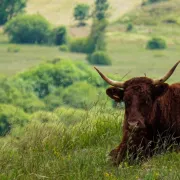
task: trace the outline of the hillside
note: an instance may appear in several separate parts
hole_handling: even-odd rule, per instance
[[[125,22],[129,21],[137,25],[157,25],[161,23],[172,24],[176,24],[180,25],[180,1],[178,0],[168,0],[170,1],[159,2],[161,3],[156,3],[149,5],[142,6],[138,8],[133,10],[125,15],[124,17],[120,17],[119,22]]]
[[[72,17],[73,11],[73,9],[77,3],[87,3],[91,5],[93,4],[94,0],[85,0],[87,1],[81,0],[50,0],[52,1],[44,0],[29,0],[28,3],[26,11],[31,14],[34,13],[39,13],[46,17],[48,20],[54,24],[59,24],[70,25],[74,24],[73,15]],[[125,0],[110,0],[111,9],[110,14],[111,12],[111,19],[114,20],[121,16],[135,7],[141,3],[141,0],[133,0],[129,1]]]

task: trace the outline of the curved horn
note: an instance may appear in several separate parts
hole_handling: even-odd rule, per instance
[[[94,67],[103,79],[109,84],[115,87],[124,88],[124,83],[112,80],[111,79],[107,77],[103,74],[95,67]]]
[[[170,77],[173,73],[177,66],[180,62],[179,60],[170,70],[165,76],[159,79],[153,81],[154,86],[155,85],[159,85],[157,84],[163,83],[170,78]]]

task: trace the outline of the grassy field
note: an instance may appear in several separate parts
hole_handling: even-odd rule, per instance
[[[179,172],[180,164],[180,154],[168,152],[156,155],[152,158],[140,163],[136,163],[130,165],[125,162],[118,167],[113,167],[107,158],[108,152],[120,142],[121,134],[121,123],[123,119],[123,113],[119,112],[114,109],[107,109],[103,106],[102,109],[95,109],[91,111],[87,111],[78,118],[81,118],[76,125],[69,124],[57,121],[56,123],[30,124],[25,128],[23,135],[13,137],[9,136],[9,137],[0,139],[0,178],[4,180],[8,179],[29,180],[43,179],[62,180],[82,180],[86,179],[91,180],[103,180],[155,180],[179,180],[180,176]],[[55,114],[53,111],[52,121]]]
[[[136,76],[144,76],[144,72],[148,76],[153,78],[157,78],[163,75],[168,71],[173,64],[180,59],[179,53],[180,51],[180,43],[170,43],[174,40],[167,37],[168,48],[164,50],[154,50],[152,51],[145,48],[147,40],[152,36],[146,35],[140,35],[136,33],[112,32],[107,34],[108,40],[108,51],[113,63],[112,62],[112,66],[104,66],[100,67],[102,71],[108,74],[113,74],[118,76],[122,76],[131,71],[126,77],[129,78]],[[36,65],[41,62],[52,59],[58,57],[66,58],[70,59],[86,61],[86,55],[78,53],[72,53],[60,52],[56,46],[49,46],[27,45],[14,45],[5,43],[0,45],[0,74],[12,75],[18,72],[23,71],[31,67]],[[179,71],[177,70],[168,82],[179,81]],[[14,53],[12,52],[8,52],[8,48],[10,48],[17,47],[19,48],[19,52]]]
[[[180,154],[170,152],[158,154],[144,162],[128,165],[126,162],[115,169],[107,159],[107,155],[110,150],[118,145],[122,135],[122,131],[123,112],[119,110],[94,107],[94,109],[89,111],[85,111],[78,117],[76,125],[70,124],[74,119],[69,116],[70,121],[53,122],[55,111],[52,112],[52,123],[36,124],[31,123],[19,134],[15,132],[4,138],[0,138],[0,179],[5,180],[13,179],[24,180],[48,179],[57,180],[84,180],[88,179],[107,180],[180,180]],[[146,15],[149,20],[151,10],[162,7],[168,7],[173,8],[171,18],[176,16],[180,11],[175,11],[180,5],[175,6],[177,0],[173,0],[169,2],[163,2],[160,7],[159,4],[132,11],[113,23],[108,27],[107,38],[108,45],[107,50],[112,60],[112,66],[98,66],[101,71],[107,74],[113,74],[121,77],[130,71],[126,78],[141,76],[145,74],[149,77],[156,78],[163,76],[180,58],[180,25],[177,23],[163,23],[167,16],[163,15],[158,19],[151,17],[151,24],[147,24]],[[10,76],[34,66],[44,61],[51,60],[57,57],[85,61],[86,54],[64,52],[60,52],[57,46],[19,45],[9,44],[5,35],[0,32],[0,74],[4,74]],[[75,1],[66,0],[58,1],[53,0],[50,2],[46,0],[29,0],[27,9],[28,13],[33,13],[38,11],[44,15],[55,24],[64,24],[71,25],[74,23],[70,15],[76,2],[85,2],[81,0]],[[162,37],[166,40],[168,47],[164,50],[148,50],[145,48],[148,40],[155,36]],[[117,19],[120,13],[124,14],[121,8],[129,10],[141,2],[135,0],[130,2],[123,0],[124,5],[115,11],[112,20]],[[134,28],[132,32],[125,32],[127,23],[122,20],[127,18],[132,18]],[[170,83],[180,81],[180,67],[178,67],[174,74],[168,81]],[[120,1],[112,0],[112,7],[116,7]],[[19,52],[9,52],[8,49],[15,49],[17,48]],[[92,0],[86,1],[91,4]]]
[[[51,60],[55,58],[62,57],[62,58],[78,60],[83,60],[85,59],[85,55],[81,54],[60,52],[56,46],[48,46],[28,45],[20,45],[10,44],[4,43],[6,44],[0,44],[0,74],[12,75],[25,70],[38,64],[44,61]],[[8,49],[16,49],[14,48],[18,48],[20,52],[8,52]]]

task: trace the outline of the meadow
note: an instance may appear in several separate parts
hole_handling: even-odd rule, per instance
[[[180,154],[173,152],[164,152],[157,154],[151,158],[141,162],[136,162],[130,165],[126,161],[118,167],[113,167],[107,156],[110,150],[116,147],[120,141],[122,134],[122,123],[125,110],[121,107],[114,108],[109,105],[111,99],[107,98],[100,106],[96,102],[90,109],[76,109],[65,106],[51,110],[43,110],[31,113],[26,112],[30,122],[23,128],[15,127],[8,135],[0,138],[0,179],[5,180],[13,179],[24,180],[46,179],[73,180],[84,180],[88,179],[121,180],[180,180]],[[112,75],[118,79],[122,77],[127,73],[126,79],[133,77],[148,75],[148,77],[157,78],[163,76],[180,58],[179,54],[180,50],[180,25],[177,23],[162,23],[162,18],[152,20],[151,24],[147,24],[143,17],[147,10],[143,11],[136,9],[126,14],[122,14],[121,18],[115,13],[106,33],[107,41],[107,51],[112,60],[112,66],[96,66],[108,75]],[[28,78],[28,72],[34,72],[34,68],[46,62],[57,58],[83,62],[93,71],[93,66],[88,65],[85,54],[59,51],[58,46],[38,45],[30,45],[10,44],[6,35],[0,31],[0,74],[9,78],[13,78],[24,72]],[[38,10],[46,15],[50,20],[54,20],[54,24],[59,24],[67,22],[70,25],[69,21],[58,21],[57,14],[61,9],[62,16],[61,20],[66,20],[67,9],[71,11],[72,4],[63,1],[64,5],[59,9],[54,0],[53,6],[49,6],[46,1],[39,1],[29,0],[28,9],[29,14]],[[159,36],[164,38],[167,42],[167,49],[161,50],[146,50],[146,42],[153,36]],[[126,32],[127,23],[123,21],[128,17],[133,19],[134,27],[131,32]],[[178,82],[180,75],[179,66],[167,83]],[[174,1],[162,3],[160,7],[166,6],[175,8],[174,4],[179,1]],[[180,11],[173,11],[171,18],[177,16]],[[141,18],[142,25],[137,21],[136,12]],[[49,8],[41,9],[42,3],[46,4]],[[151,7],[148,11],[158,8],[159,4]],[[112,6],[115,8],[117,1],[113,0]],[[102,86],[103,92],[105,98],[105,86]],[[134,0],[135,5],[140,2]],[[130,9],[134,7],[132,2]],[[18,96],[15,92],[13,97]],[[13,116],[18,115],[14,112]]]

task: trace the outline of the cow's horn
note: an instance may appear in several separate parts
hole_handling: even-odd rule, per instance
[[[124,83],[112,80],[111,79],[107,77],[103,74],[95,67],[94,67],[103,79],[109,84],[115,87],[124,88]]]
[[[170,78],[170,77],[173,73],[177,66],[180,62],[179,60],[170,70],[165,76],[159,79],[155,80],[154,79],[154,83],[153,81],[154,85],[157,85],[163,83]]]

